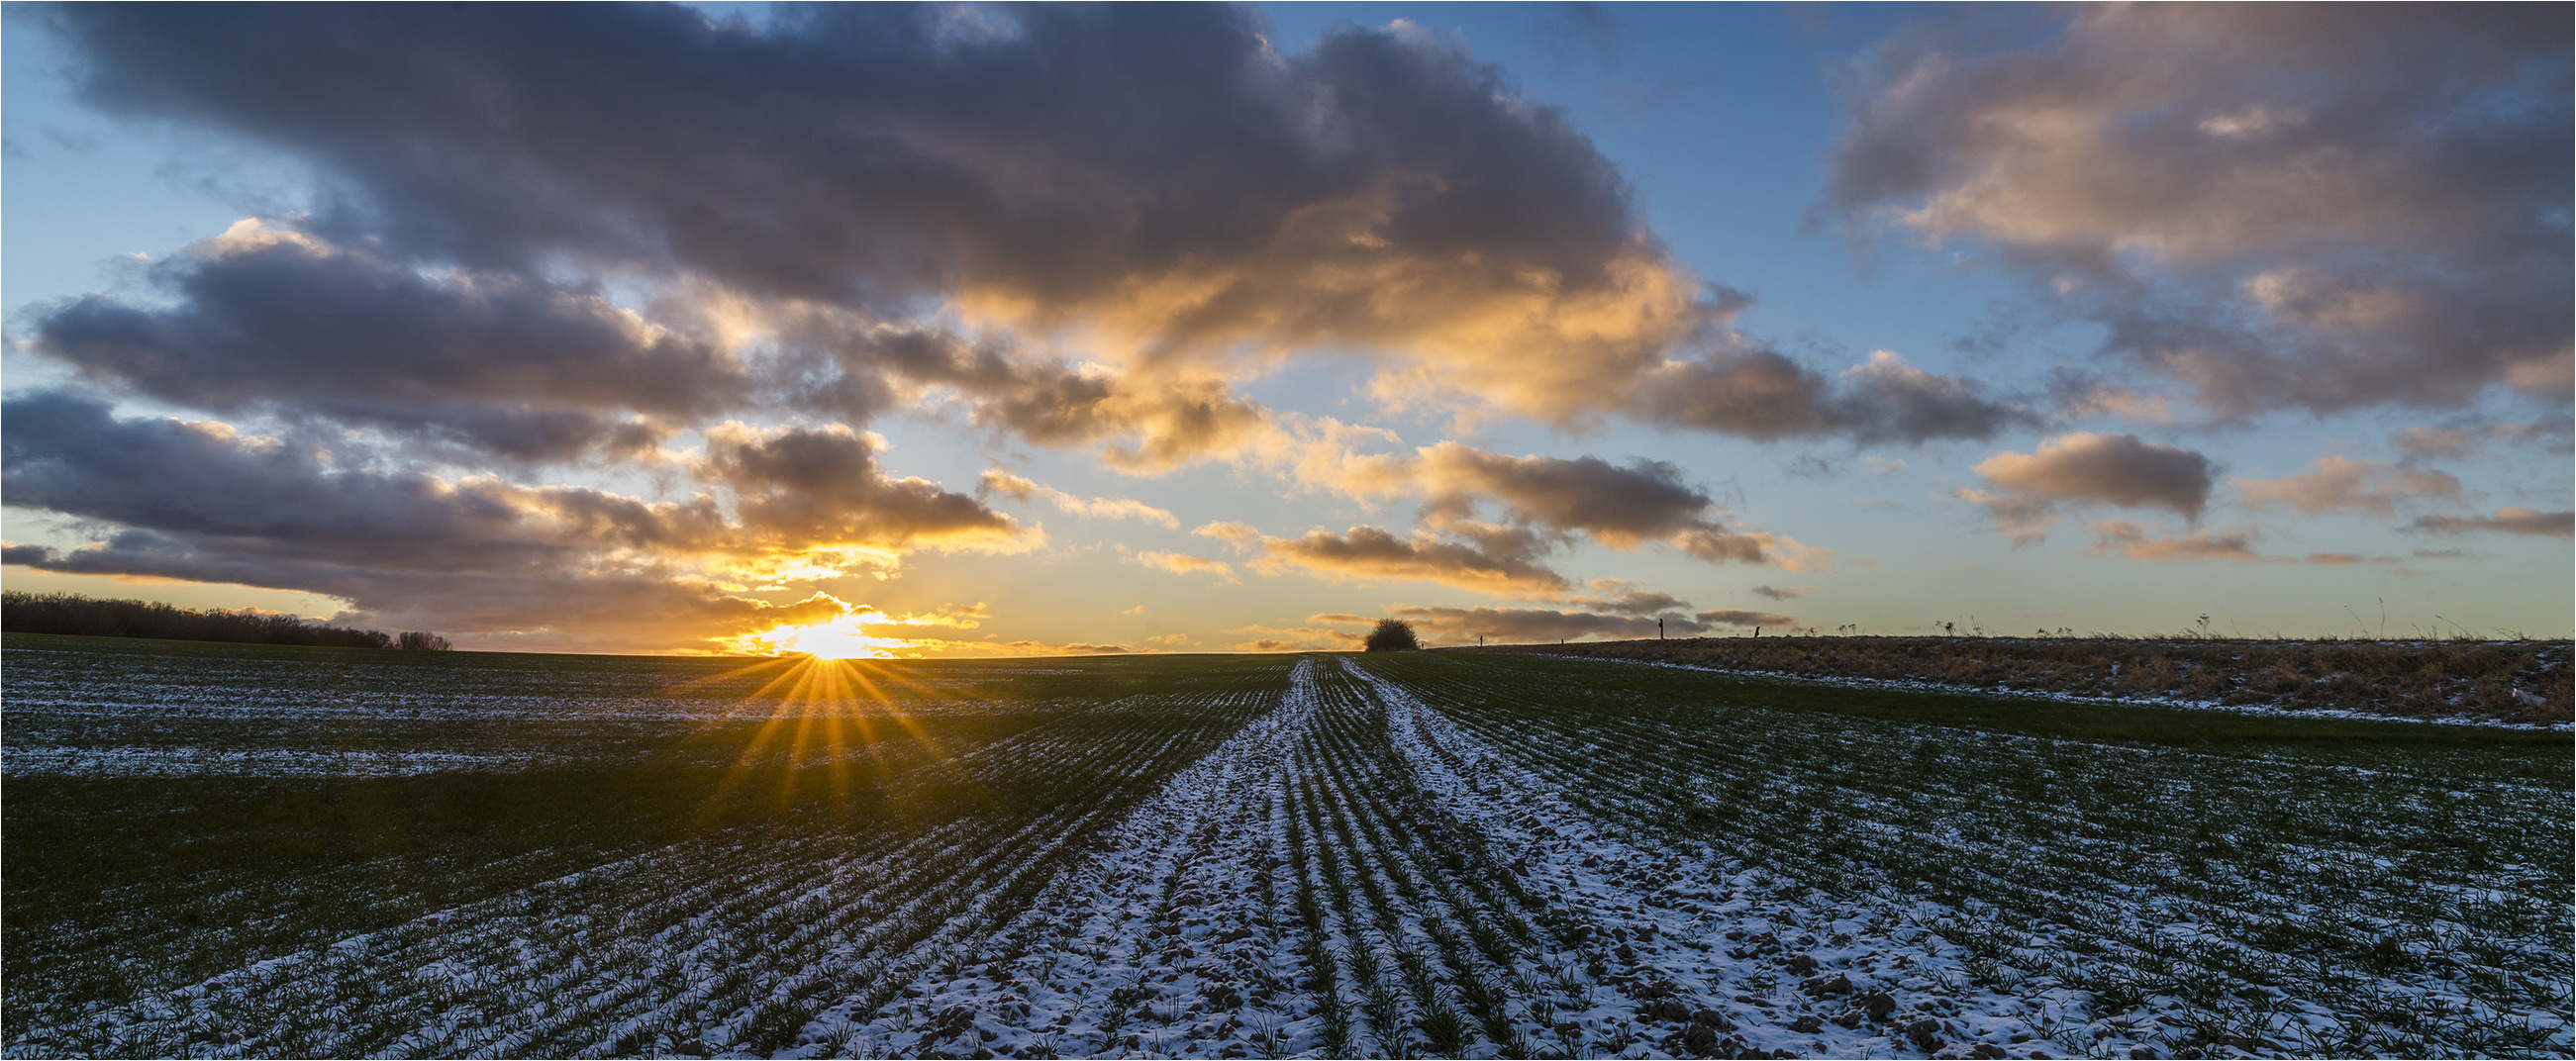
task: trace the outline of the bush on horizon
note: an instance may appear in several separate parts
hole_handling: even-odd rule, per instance
[[[1364,640],[1365,652],[1415,651],[1420,648],[1416,633],[1409,623],[1391,617],[1380,620]]]

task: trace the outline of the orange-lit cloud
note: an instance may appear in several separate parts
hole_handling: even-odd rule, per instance
[[[1317,626],[1285,628],[1255,625],[1234,629],[1232,633],[1262,635],[1230,645],[1234,651],[1262,652],[1345,651],[1361,648],[1364,638],[1361,634]]]
[[[2261,554],[2250,544],[2259,535],[2251,529],[2220,531],[2194,530],[2180,537],[2159,536],[2150,528],[2126,521],[2103,520],[2091,525],[2097,541],[2085,551],[2098,555],[2115,553],[2130,559],[2160,562],[2203,560],[2224,560],[2244,562],[2286,562],[2294,558]]]
[[[2329,455],[2315,459],[2311,471],[2271,480],[2233,479],[2248,507],[2287,506],[2312,515],[2354,511],[2387,519],[2399,506],[2437,497],[2458,500],[2462,486],[2456,477],[2443,472]]]
[[[1163,551],[1144,550],[1126,553],[1131,562],[1150,568],[1178,575],[1205,573],[1216,575],[1220,583],[1238,582],[1229,563],[1187,554]]]
[[[1179,521],[1171,512],[1128,498],[1080,498],[999,469],[989,469],[980,476],[985,490],[1026,501],[1043,500],[1066,512],[1109,519],[1133,519],[1176,529]]]

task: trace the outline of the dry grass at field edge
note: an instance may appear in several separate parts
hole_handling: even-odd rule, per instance
[[[2528,724],[2566,723],[2576,718],[2568,641],[2442,641],[1790,636],[1773,638],[1709,638],[1461,648],[1444,651],[1526,653],[1637,660],[1812,678],[1926,682],[1966,689],[2249,705],[2295,710],[2345,710],[2404,717],[2456,717]]]

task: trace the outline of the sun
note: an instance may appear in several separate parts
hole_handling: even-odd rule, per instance
[[[806,654],[825,659],[882,658],[889,654],[888,650],[907,646],[905,641],[866,634],[860,615],[846,614],[827,621],[801,626],[783,626],[756,636],[754,640],[773,651]]]

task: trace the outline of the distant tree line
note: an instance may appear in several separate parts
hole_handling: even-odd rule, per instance
[[[292,615],[187,610],[162,602],[99,599],[71,593],[36,594],[0,591],[0,630],[16,632],[242,643],[446,651],[453,648],[447,639],[429,632],[410,632],[392,636],[380,631],[331,626]]]

